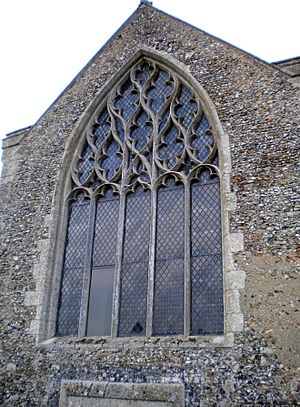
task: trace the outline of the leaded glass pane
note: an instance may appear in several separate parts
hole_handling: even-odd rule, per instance
[[[166,187],[160,188],[158,192],[157,213],[156,257],[155,270],[154,307],[153,335],[170,335],[183,334],[184,285],[184,189],[182,185],[175,185],[175,182],[169,181]]]
[[[70,204],[67,235],[66,242],[64,262],[58,314],[57,326],[57,330],[56,334],[60,336],[65,335],[78,335],[78,329],[82,292],[82,287],[84,275],[84,264],[86,256],[88,227],[89,223],[89,201],[84,199],[82,194],[78,199]]]
[[[91,147],[87,144],[86,144],[83,149],[82,153],[81,158],[78,164],[78,169],[79,179],[81,183],[83,183],[87,180],[91,173],[94,165],[94,155]]]
[[[191,277],[192,285],[192,324],[191,335],[217,334],[223,334],[223,290],[221,274],[222,268],[222,262],[221,255],[212,256],[194,257],[192,259],[192,273]]]
[[[175,109],[176,116],[178,117],[181,124],[186,129],[191,125],[195,118],[197,113],[198,107],[193,95],[192,91],[188,89],[184,86],[182,86],[179,94],[177,107]]]
[[[126,121],[131,117],[136,110],[136,104],[139,98],[138,92],[135,88],[130,79],[128,79],[122,86],[120,91],[120,95],[116,98],[115,105],[115,106],[120,112],[120,113]]]
[[[153,66],[152,66],[145,62],[146,63],[143,63],[141,67],[136,69],[136,79],[141,86],[143,86],[146,82],[150,78],[152,73],[154,69]]]
[[[112,302],[113,290],[113,283],[116,247],[119,211],[119,197],[114,195],[112,190],[108,190],[105,195],[98,198],[96,212],[92,264],[92,269],[89,304],[87,331],[88,336],[94,335],[103,336],[111,335]]]
[[[82,187],[91,198],[94,217],[89,224],[89,208],[84,214],[84,200],[72,205],[70,210],[61,293],[60,307],[57,326],[59,334],[77,334],[80,307],[88,308],[87,335],[107,335],[118,332],[118,336],[149,335],[152,326],[154,335],[174,335],[186,333],[189,322],[184,321],[184,301],[191,312],[191,331],[192,335],[223,333],[223,297],[220,195],[218,178],[209,174],[218,171],[218,152],[212,128],[201,105],[199,95],[175,72],[155,61],[142,57],[125,75],[101,103],[84,133],[85,140],[73,163],[71,171],[73,192]],[[87,292],[88,287],[82,287],[84,269],[91,281],[89,304],[85,296],[81,300],[81,292]],[[191,274],[191,305],[184,296],[185,278]],[[153,321],[147,313],[147,298],[153,302]],[[192,202],[188,202],[185,192],[190,188]],[[111,327],[111,312],[118,316],[118,325],[114,319]],[[90,249],[85,248],[88,234]],[[121,305],[112,311],[112,303]],[[191,230],[185,228],[191,222]],[[154,288],[150,287],[154,278]],[[198,181],[194,181],[198,172]]]
[[[184,149],[182,142],[182,138],[179,130],[176,126],[172,126],[165,132],[162,145],[158,148],[158,155],[159,159],[165,162],[167,169],[171,170],[176,163],[176,158],[181,156]]]
[[[219,181],[217,177],[213,178],[210,177],[208,171],[205,171],[200,178],[200,182],[194,183],[191,188],[192,192],[192,231],[191,235],[192,243],[191,281],[192,289],[192,310],[191,335],[214,334],[219,334],[223,333],[223,284],[222,261],[221,236],[221,227],[220,194]]]
[[[195,129],[193,136],[193,140],[191,146],[195,149],[198,160],[204,162],[209,155],[214,141],[212,133],[210,130],[210,125],[206,117],[204,115],[198,124]]]
[[[138,115],[132,128],[130,132],[129,137],[133,142],[133,147],[139,151],[140,151],[145,148],[150,138],[152,132],[153,126],[147,114],[143,111],[141,111]]]
[[[106,107],[100,114],[98,117],[96,122],[94,126],[93,125],[92,133],[91,133],[94,140],[94,143],[98,149],[102,144],[103,144],[106,138],[110,131],[111,127],[110,119]]]
[[[174,85],[170,79],[170,75],[166,72],[162,70],[158,70],[157,76],[154,82],[147,92],[147,96],[150,100],[150,105],[151,109],[154,113],[158,113],[158,112],[163,106],[168,97],[171,95],[174,89]]]
[[[127,199],[125,225],[125,236],[123,254],[123,263],[121,275],[121,296],[120,311],[119,336],[146,335],[147,290],[148,277],[149,242],[150,236],[150,221],[151,197],[150,192],[143,192],[140,188],[137,192],[128,195]]]
[[[93,267],[98,267],[111,265],[115,265],[115,256],[117,236],[119,213],[119,197],[112,194],[112,191],[108,191],[105,196],[98,199],[95,222],[95,228],[92,263]]]
[[[117,171],[121,166],[122,162],[122,157],[119,144],[112,138],[110,138],[110,139],[107,145],[106,144],[105,152],[99,161],[100,166],[104,171],[105,177],[110,181],[111,181]]]

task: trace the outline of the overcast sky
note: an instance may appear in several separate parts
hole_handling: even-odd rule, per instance
[[[139,5],[140,0],[0,0],[0,36],[1,40],[0,89],[0,139],[7,133],[34,124],[43,113],[82,68]],[[154,0],[153,5],[158,8],[206,31],[236,46],[269,62],[300,56],[300,0]]]

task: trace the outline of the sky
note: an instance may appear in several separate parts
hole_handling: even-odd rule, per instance
[[[0,57],[0,139],[4,138],[6,133],[34,124],[85,65],[138,6],[141,0],[1,0],[0,5]],[[210,0],[153,0],[153,6],[185,21],[250,53],[268,62],[282,60],[300,55],[300,0]]]

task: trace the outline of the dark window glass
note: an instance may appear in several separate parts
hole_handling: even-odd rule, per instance
[[[150,230],[150,192],[144,192],[140,188],[136,193],[128,195],[127,199],[125,225],[125,237],[123,255],[123,263],[121,275],[121,294],[120,315],[119,336],[146,335],[147,290],[148,278],[149,248]]]
[[[84,199],[82,194],[77,199],[70,204],[66,245],[62,278],[59,307],[57,325],[57,335],[77,335],[81,305],[82,287],[84,275],[84,270],[87,246],[87,240],[89,221],[89,201]]]
[[[95,222],[95,229],[93,251],[92,266],[93,264],[90,292],[87,331],[87,335],[107,336],[111,334],[112,304],[115,257],[117,237],[119,210],[119,197],[113,196],[112,190],[108,190],[105,195],[98,199]]]
[[[115,264],[115,257],[118,225],[119,213],[119,197],[113,197],[111,191],[108,191],[105,197],[101,197],[97,202],[97,207],[95,223],[95,228],[92,263],[93,267],[107,266]]]
[[[170,180],[164,188],[160,188],[158,192],[157,215],[156,259],[155,268],[154,310],[153,331],[154,335],[162,335],[183,334],[184,284],[184,189],[182,185],[176,185],[174,181]]]
[[[191,235],[192,243],[191,281],[192,291],[192,324],[191,335],[214,334],[219,334],[223,332],[223,283],[222,262],[221,239],[221,230],[220,191],[218,178],[210,178],[207,172],[202,175],[200,181],[192,184],[192,231]]]
[[[57,326],[57,335],[74,335],[83,333],[83,326],[87,325],[87,335],[117,335],[122,337],[144,335],[223,334],[223,297],[220,192],[218,173],[218,153],[214,131],[201,104],[201,95],[193,90],[177,73],[147,57],[142,57],[111,90],[93,114],[84,132],[84,141],[71,166],[72,186],[69,196],[78,197],[78,189],[90,198],[91,204],[81,194],[70,206]],[[190,313],[190,321],[183,320]],[[83,320],[87,310],[87,321]]]

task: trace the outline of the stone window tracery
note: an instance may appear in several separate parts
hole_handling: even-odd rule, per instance
[[[201,100],[185,80],[165,66],[144,56],[131,68],[118,85],[113,88],[94,115],[84,134],[84,140],[71,168],[72,189],[67,198],[69,205],[68,222],[56,332],[60,336],[64,335],[111,336],[116,337],[170,335],[214,335],[223,333],[223,289],[221,211],[217,144],[210,124],[201,105]]]

